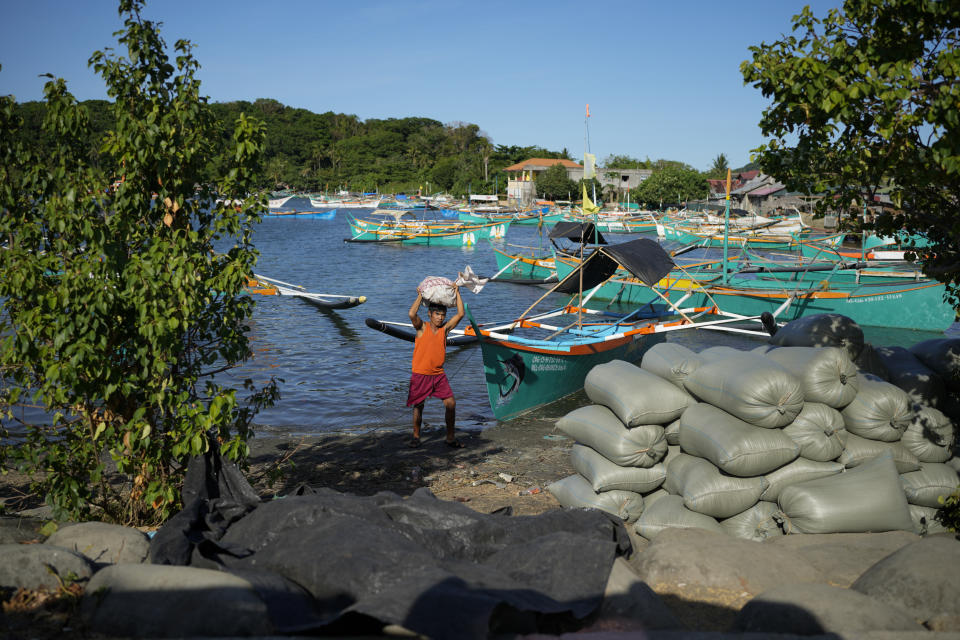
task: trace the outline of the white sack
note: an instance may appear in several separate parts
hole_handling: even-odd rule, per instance
[[[800,380],[803,390],[805,401],[821,403],[834,408],[841,408],[850,403],[857,394],[859,387],[857,368],[843,349],[836,347],[763,347],[756,350],[784,367]]]
[[[627,427],[635,427],[640,425],[665,424],[677,419],[687,407],[695,402],[687,392],[654,374],[624,360],[614,360],[594,366],[588,373],[584,381],[584,390],[592,402],[605,406],[612,410]]]
[[[751,425],[709,404],[699,403],[687,409],[681,417],[680,428],[680,445],[684,452],[709,460],[726,472],[739,477],[750,477],[763,475],[795,459],[799,455],[800,447],[779,429],[765,429]]]
[[[920,405],[914,405],[914,412],[910,424],[904,432],[901,438],[902,444],[922,462],[940,463],[945,462],[951,457],[951,448],[954,442],[955,434],[953,423],[940,411],[932,407]]]
[[[844,473],[785,487],[781,492],[778,503],[796,531],[803,533],[851,533],[901,530],[912,531],[914,526],[908,508],[906,498],[900,486],[897,470],[891,457],[886,455]]]
[[[649,468],[625,467],[613,463],[591,448],[581,444],[575,444],[571,451],[571,461],[573,468],[589,482],[594,491],[601,492],[612,490],[630,491],[641,494],[652,492],[661,486],[666,476],[666,469],[661,462]]]
[[[911,402],[909,396],[901,389],[890,383],[871,375],[862,375],[860,381],[860,389],[856,396],[841,412],[848,432],[865,438],[887,442],[897,442],[911,421]]]
[[[729,534],[735,537],[759,542],[784,535],[789,532],[789,522],[786,517],[775,502],[762,501],[741,513],[721,521],[720,526]]]
[[[578,474],[574,474],[548,485],[546,488],[558,501],[565,508],[593,508],[609,513],[618,517],[629,523],[635,521],[643,511],[643,499],[641,495],[631,492],[614,490],[598,493],[593,490],[587,480]]]
[[[663,342],[652,346],[645,352],[641,362],[641,368],[657,375],[662,378],[683,389],[683,382],[691,372],[698,368],[703,363],[700,357],[691,350],[679,344],[667,342]]]
[[[769,501],[776,501],[784,488],[788,486],[841,473],[845,466],[837,462],[822,462],[814,461],[803,458],[798,459],[770,473],[765,476],[768,486],[760,496],[760,500]]]
[[[654,539],[661,531],[671,528],[699,528],[722,533],[726,532],[714,518],[689,510],[684,506],[682,496],[665,495],[660,498],[646,508],[634,525],[634,531],[641,536],[649,540]]]
[[[763,491],[768,487],[763,477],[740,478],[724,474],[708,460],[685,454],[682,454],[671,461],[666,473],[671,479],[671,486],[683,497],[685,506],[693,511],[717,518],[727,518],[742,512],[755,504]]]
[[[783,429],[784,433],[800,446],[800,456],[812,460],[824,462],[836,459],[843,452],[847,438],[847,434],[842,416],[837,410],[820,403],[806,402],[795,420]]]
[[[907,499],[910,504],[935,508],[942,506],[939,501],[940,497],[948,497],[960,484],[960,480],[956,471],[948,465],[940,463],[920,463],[920,469],[916,471],[905,473],[900,476],[900,481]]]
[[[753,425],[768,428],[782,427],[792,422],[799,413],[803,404],[803,393],[799,380],[782,366],[756,353],[736,351],[706,362],[688,376],[684,384],[686,390],[702,401],[715,406]]]
[[[864,463],[887,454],[891,456],[899,473],[906,473],[920,469],[919,461],[914,454],[907,450],[901,442],[886,442],[864,438],[853,434],[848,434],[846,446],[843,452],[836,460],[841,463],[848,469],[860,466]]]
[[[662,425],[643,425],[629,430],[611,410],[599,405],[590,405],[572,411],[557,421],[556,427],[577,442],[589,446],[609,460],[621,466],[652,467],[663,458],[667,448]]]

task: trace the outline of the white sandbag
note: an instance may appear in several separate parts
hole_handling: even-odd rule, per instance
[[[706,362],[720,360],[729,357],[734,357],[745,352],[742,350],[723,345],[717,345],[702,350],[696,353],[701,360],[701,365]]]
[[[916,505],[909,504],[909,511],[914,523],[914,533],[921,535],[925,535],[939,533],[943,533],[948,531],[944,525],[937,521],[935,517],[938,509]]]
[[[662,488],[660,488],[648,494],[644,495],[644,509],[648,508],[651,505],[661,498],[669,495],[671,495]]]
[[[680,421],[679,418],[665,426],[665,435],[668,445],[679,445],[679,427]]]
[[[945,463],[959,473],[960,473],[960,457],[953,456],[945,462]]]
[[[859,325],[849,317],[838,314],[813,314],[796,319],[779,328],[774,336],[770,338],[769,343],[776,346],[794,346],[817,347],[831,346],[842,348],[853,361],[859,356],[864,344],[863,332]]]
[[[876,353],[883,362],[888,374],[887,380],[907,393],[913,402],[922,404],[940,409],[943,402],[946,389],[943,379],[936,373],[928,367],[912,352],[902,347],[894,346],[876,347]]]
[[[456,295],[452,281],[447,278],[436,276],[428,276],[418,285],[417,290],[428,303],[440,304],[449,307],[456,306]]]
[[[850,470],[876,458],[889,454],[893,460],[899,473],[906,473],[920,469],[919,461],[914,454],[907,450],[901,442],[886,442],[864,438],[849,433],[844,451],[836,460]]]
[[[652,492],[661,486],[666,476],[666,469],[661,462],[649,468],[627,467],[617,465],[585,445],[575,444],[571,451],[571,462],[574,469],[590,482],[592,489],[597,492],[616,490],[629,491],[641,494]]]
[[[783,489],[790,485],[838,474],[844,471],[844,465],[837,462],[822,462],[810,460],[801,457],[790,463],[764,476],[768,485],[767,489],[760,495],[760,500],[767,501],[776,501]]]
[[[684,452],[709,460],[725,472],[740,477],[751,477],[763,475],[795,459],[799,455],[800,447],[779,429],[765,429],[751,425],[709,404],[699,403],[687,409],[681,417],[680,428],[680,445]]]
[[[802,408],[803,394],[800,382],[782,366],[756,353],[736,351],[715,360],[709,360],[688,376],[684,384],[686,390],[702,401],[713,405],[753,425],[768,428],[782,427],[793,421]]]
[[[949,389],[960,392],[960,338],[941,338],[924,341],[916,344],[909,349],[920,361],[939,375]]]
[[[628,427],[656,424],[666,424],[679,418],[685,408],[695,402],[688,393],[654,374],[624,360],[614,360],[594,366],[588,373],[584,381],[584,390],[592,402],[608,407]]]
[[[799,380],[802,386],[805,401],[821,403],[834,408],[841,408],[850,403],[857,394],[859,387],[859,381],[856,367],[844,350],[837,347],[766,347],[762,354],[786,368]]]
[[[940,508],[939,498],[948,496],[960,486],[960,480],[956,471],[948,465],[940,463],[925,463],[921,462],[919,470],[913,472],[905,473],[900,476],[900,481],[908,502],[912,504],[934,508]]]
[[[837,410],[820,403],[806,402],[795,420],[783,429],[784,433],[800,446],[800,456],[815,461],[825,462],[836,459],[843,451],[847,437],[842,416]]]
[[[735,537],[759,542],[787,534],[790,530],[789,521],[780,509],[776,502],[761,501],[752,507],[739,514],[735,515],[720,522],[720,526],[729,534]]]
[[[802,533],[841,533],[878,532],[898,530],[913,531],[913,525],[905,495],[900,487],[899,476],[891,456],[885,455],[844,473],[785,487],[780,494],[778,503],[796,531]]]
[[[574,440],[590,447],[611,461],[621,466],[651,467],[661,460],[666,452],[667,445],[663,432],[663,427],[658,425],[643,425],[629,430],[612,411],[606,407],[598,405],[590,405],[572,411],[557,421],[556,427]]]
[[[860,381],[860,388],[855,398],[841,411],[847,432],[869,439],[891,442],[899,440],[902,434],[910,424],[912,404],[906,392],[892,384],[879,379],[871,375],[863,375]]]
[[[663,342],[654,345],[645,352],[641,362],[641,368],[657,375],[662,378],[683,389],[683,382],[690,373],[700,366],[702,360],[691,350],[677,343]]]
[[[693,511],[717,518],[726,518],[742,512],[755,504],[763,491],[768,487],[763,477],[740,478],[724,474],[708,460],[682,453],[670,462],[667,472],[676,491],[683,496],[685,506]]]
[[[932,407],[915,404],[913,416],[910,424],[904,432],[901,438],[902,445],[917,457],[920,462],[940,463],[945,462],[951,457],[951,448],[954,444],[955,432],[953,424],[942,412]]]
[[[661,531],[671,528],[697,528],[724,533],[723,529],[714,518],[686,509],[681,496],[667,495],[660,498],[650,505],[640,516],[634,525],[634,531],[641,536],[649,540],[654,539]]]
[[[594,491],[587,480],[578,474],[574,474],[548,485],[546,488],[558,501],[565,508],[593,508],[609,513],[618,517],[629,523],[635,521],[643,511],[643,496],[633,492],[614,490],[598,493]]]

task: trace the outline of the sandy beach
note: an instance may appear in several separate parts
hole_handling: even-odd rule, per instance
[[[250,468],[246,476],[264,498],[292,493],[301,483],[361,495],[371,495],[381,491],[390,491],[405,497],[421,487],[427,487],[440,499],[461,502],[478,511],[487,513],[510,506],[514,515],[533,515],[560,506],[545,489],[547,484],[574,472],[568,458],[573,441],[547,427],[517,429],[507,425],[496,425],[481,431],[458,431],[457,436],[465,448],[453,449],[445,445],[443,428],[424,427],[421,447],[409,448],[410,432],[384,431],[357,435],[340,433],[293,438],[258,436],[251,440]]]

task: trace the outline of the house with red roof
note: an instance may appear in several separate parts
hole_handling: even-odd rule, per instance
[[[547,158],[531,158],[505,168],[508,175],[508,198],[519,203],[530,203],[536,199],[535,181],[538,174],[560,163],[566,170],[568,178],[576,182],[582,181],[585,167],[571,160]],[[651,175],[652,171],[644,169],[611,169],[596,167],[596,177],[606,191],[613,190],[619,194],[634,188]],[[576,198],[576,193],[570,195]]]

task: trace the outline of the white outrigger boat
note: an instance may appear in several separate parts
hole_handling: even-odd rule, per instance
[[[252,293],[263,295],[272,295],[296,297],[320,309],[331,310],[351,308],[366,302],[366,296],[355,296],[332,294],[324,294],[307,292],[303,287],[263,276],[255,273],[254,278],[248,285],[248,290]]]

